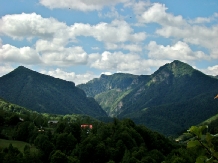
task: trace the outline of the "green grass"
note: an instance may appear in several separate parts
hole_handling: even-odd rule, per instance
[[[18,148],[19,151],[23,153],[24,150],[23,150],[25,146],[26,145],[30,146],[30,151],[33,152],[37,152],[37,149],[33,146],[32,146],[28,143],[20,141],[10,140],[0,139],[0,149],[4,148],[9,147],[10,144],[12,144],[12,146]]]

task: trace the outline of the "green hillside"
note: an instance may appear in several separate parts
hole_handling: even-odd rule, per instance
[[[155,163],[172,160],[171,154],[178,149],[185,150],[181,145],[178,145],[156,132],[154,132],[143,126],[136,125],[133,121],[126,119],[121,121],[114,118],[112,122],[108,123],[104,123],[93,119],[91,117],[87,117],[71,115],[57,115],[41,114],[24,108],[0,99],[0,159],[2,163],[11,162],[21,163],[32,162],[53,162],[58,160],[62,162],[76,162],[80,163],[95,162],[125,162],[129,160],[133,162],[150,162],[151,160]],[[58,124],[49,124],[47,123],[50,119],[57,120]],[[91,128],[87,127],[81,127],[81,125],[92,126]],[[38,123],[45,121],[46,123]],[[189,160],[187,157],[185,160]]]
[[[155,130],[165,134],[174,134],[178,132],[187,128],[192,125],[196,125],[206,119],[212,116],[218,112],[217,108],[217,104],[213,98],[218,91],[218,80],[202,73],[192,68],[188,65],[184,63],[177,61],[172,62],[174,63],[168,64],[162,67],[151,76],[151,80],[147,83],[139,88],[134,90],[123,99],[123,111],[118,117],[126,117],[133,118],[136,122],[144,124]],[[140,94],[139,93],[140,90],[144,90]],[[147,109],[144,111],[145,107]]]
[[[85,84],[81,84],[76,87],[78,87],[84,90],[87,95],[91,97],[94,97],[95,99],[107,113],[110,117],[116,116],[123,111],[119,109],[122,105],[122,102],[119,100],[121,100],[127,95],[135,88],[149,79],[149,75],[134,75],[130,74],[116,73],[117,74],[109,75],[102,75],[98,80],[97,78],[90,81]]]
[[[0,96],[6,100],[11,102],[38,112],[44,112],[58,114],[80,114],[89,115],[94,117],[99,116],[106,116],[106,114],[99,105],[94,99],[90,97],[86,97],[84,91],[76,87],[74,83],[55,78],[50,76],[44,75],[21,66],[16,69],[8,74],[4,75],[5,76],[0,77]]]

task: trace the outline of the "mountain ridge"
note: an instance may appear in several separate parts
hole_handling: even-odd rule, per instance
[[[16,69],[10,73],[5,75],[0,78],[0,96],[6,100],[24,107],[41,112],[64,114],[84,114],[96,117],[106,117],[108,114],[110,117],[127,118],[133,119],[135,123],[144,125],[165,135],[174,135],[188,128],[192,125],[196,125],[217,113],[217,103],[212,99],[218,93],[218,82],[217,78],[205,74],[193,68],[189,65],[180,61],[176,60],[162,66],[151,75],[137,75],[122,73],[116,73],[112,75],[101,75],[100,78],[96,78],[86,83],[75,86],[74,82],[67,81],[38,73],[22,66]],[[46,108],[52,108],[49,110]],[[26,105],[21,104],[26,103]]]
[[[106,114],[94,99],[86,97],[86,95],[84,91],[76,87],[74,82],[67,81],[42,74],[24,67],[25,66],[19,66],[18,68],[0,78],[0,97],[1,97],[11,102],[27,108],[41,112],[44,112],[60,114],[69,114],[73,113],[80,114],[85,114],[93,116],[100,116],[98,115],[106,116]]]
[[[163,134],[173,134],[177,133],[210,117],[217,113],[217,109],[216,104],[213,100],[213,96],[218,92],[218,80],[197,70],[196,70],[189,65],[180,61],[176,60],[162,66],[152,74],[147,76],[141,82],[136,85],[131,87],[128,91],[124,89],[120,94],[125,96],[114,96],[114,103],[109,104],[113,107],[109,108],[107,107],[108,99],[113,99],[110,90],[101,93],[94,96],[94,97],[108,114],[120,118],[132,118],[135,122],[143,124],[150,128],[154,129]],[[170,132],[170,128],[174,128],[176,129]],[[90,83],[89,87],[91,87]],[[184,115],[184,117],[180,116]]]

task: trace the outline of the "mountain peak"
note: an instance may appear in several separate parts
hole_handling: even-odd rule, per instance
[[[173,62],[169,63],[166,64],[160,67],[154,74],[155,75],[159,74],[160,73],[171,73],[176,77],[186,75],[191,75],[193,73],[194,69],[193,67],[185,63],[178,60],[174,60]]]
[[[46,112],[56,114],[85,114],[93,116],[100,116],[98,115],[106,116],[106,114],[95,100],[91,98],[87,98],[85,92],[75,86],[74,82],[66,81],[62,79],[57,78],[34,71],[23,66],[19,66],[11,72],[7,74],[0,78],[0,97],[1,97],[11,102],[39,112]]]
[[[157,71],[152,74],[152,78],[149,84],[147,85],[150,85],[152,83],[158,83],[164,81],[169,84],[174,75],[175,78],[180,77],[187,75],[191,76],[195,69],[194,69],[189,65],[178,60],[176,60],[174,61],[166,64],[160,67]]]
[[[12,71],[13,72],[36,72],[26,67],[22,66],[18,66],[17,68]]]

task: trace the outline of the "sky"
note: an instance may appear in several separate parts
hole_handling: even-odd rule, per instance
[[[76,85],[87,82],[104,74],[108,75],[119,72],[140,75],[149,75],[153,73],[160,67],[175,60],[179,60],[188,64],[208,75],[218,75],[218,0],[192,0],[188,1],[174,0],[84,0],[0,0],[0,76],[4,75],[21,65],[38,72],[69,81],[73,81]]]

